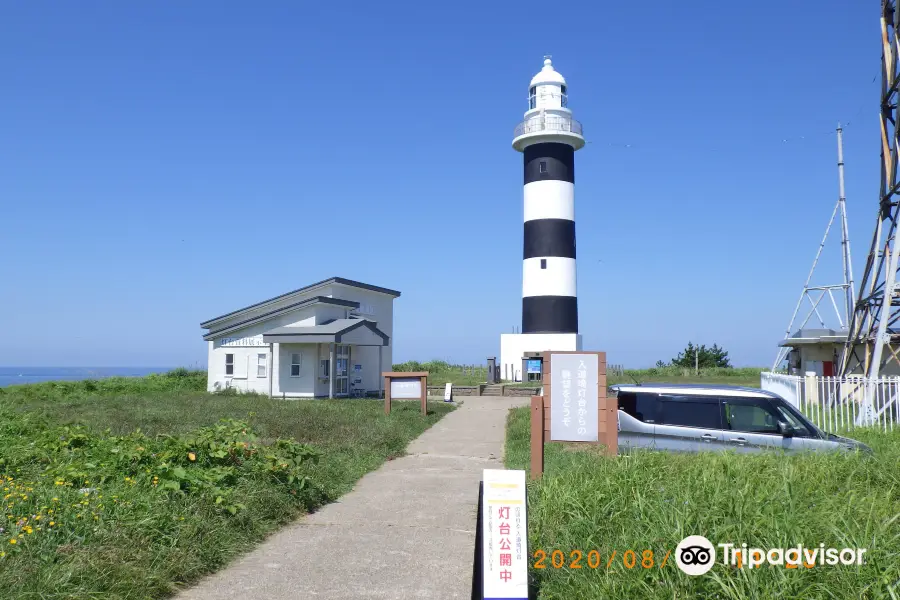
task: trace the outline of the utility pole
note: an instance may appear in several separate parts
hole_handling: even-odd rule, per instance
[[[854,309],[854,286],[851,257],[849,234],[847,218],[844,182],[844,170],[842,128],[839,122],[837,131],[838,151],[839,197],[842,231],[842,254],[845,294],[845,313],[848,325]]]

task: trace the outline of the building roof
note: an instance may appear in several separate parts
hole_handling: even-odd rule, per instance
[[[275,328],[263,333],[263,341],[276,343],[303,342],[313,343],[322,342],[330,342],[341,343],[344,335],[360,328],[366,328],[383,341],[381,345],[388,345],[389,337],[377,328],[375,323],[366,319],[337,319],[330,322],[313,326],[287,326]]]
[[[204,340],[210,340],[235,330],[243,328],[269,319],[282,314],[317,304],[325,304],[339,306],[349,308],[359,308],[360,304],[357,302],[321,296],[315,296],[250,318],[227,325],[218,329],[211,329],[204,336]]]
[[[779,346],[784,347],[790,347],[802,345],[826,344],[837,344],[845,342],[848,337],[848,330],[837,330],[825,328],[809,328],[797,330],[790,338],[785,338],[779,342]]]
[[[396,297],[400,296],[401,292],[394,290],[364,283],[339,277],[334,277],[285,293],[280,295],[213,318],[201,323],[202,328],[210,329],[217,322],[227,318],[232,317],[242,312],[250,310],[283,299],[292,295],[310,291],[316,288],[334,284],[338,284],[386,294]]]

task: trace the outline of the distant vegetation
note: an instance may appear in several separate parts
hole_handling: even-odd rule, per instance
[[[476,385],[487,382],[487,365],[465,365],[451,364],[442,360],[432,360],[427,362],[409,361],[393,365],[393,370],[401,372],[429,372],[428,385],[443,385],[449,382],[455,385]]]
[[[205,371],[180,370],[144,377],[43,383],[0,388],[0,488],[4,497],[0,518],[0,598],[159,598],[171,596],[177,587],[221,567],[286,522],[349,491],[361,476],[381,465],[386,459],[402,455],[408,443],[452,409],[442,403],[429,404],[429,415],[423,419],[416,403],[398,402],[388,417],[380,400],[331,400],[285,401],[252,394],[207,394]]]
[[[728,352],[721,348],[715,343],[710,349],[703,344],[695,347],[692,342],[689,342],[686,348],[668,363],[662,361],[658,361],[656,366],[661,367],[672,366],[690,368],[732,368],[728,356]]]
[[[760,383],[760,373],[766,369],[756,367],[738,368],[730,367],[705,367],[701,365],[699,372],[695,372],[693,366],[685,367],[660,363],[664,365],[646,369],[626,369],[620,374],[608,374],[608,384],[650,382],[695,383],[724,383],[758,387]],[[434,360],[426,362],[410,361],[393,365],[393,371],[429,371],[429,385],[442,385],[448,382],[458,385],[474,385],[486,383],[487,371],[486,365],[466,365],[452,364],[442,360]]]

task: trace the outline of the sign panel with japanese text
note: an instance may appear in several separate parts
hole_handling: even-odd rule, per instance
[[[220,338],[220,347],[246,347],[250,346],[254,347],[259,346],[267,346],[267,344],[263,342],[263,336],[261,335],[239,338]]]
[[[421,378],[392,378],[390,381],[390,394],[392,399],[419,399],[422,394],[422,387]]]
[[[599,359],[597,354],[551,354],[550,365],[551,398],[550,441],[575,441],[598,442],[599,394]]]
[[[484,469],[483,474],[482,529],[483,551],[482,557],[483,587],[483,599],[505,599],[528,600],[528,561],[527,526],[525,492],[526,486],[524,470],[498,470]]]

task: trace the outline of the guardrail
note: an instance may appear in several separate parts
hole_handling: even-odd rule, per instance
[[[546,115],[542,117],[535,117],[522,122],[517,125],[514,131],[514,138],[531,133],[536,133],[544,131],[552,131],[572,133],[583,137],[583,128],[580,122],[572,118],[553,115]]]
[[[808,417],[815,425],[828,431],[847,430],[862,426],[872,426],[888,431],[900,426],[900,377],[887,377],[876,379],[867,379],[863,377],[849,377],[801,376],[765,372],[761,374],[761,388],[779,395]]]

